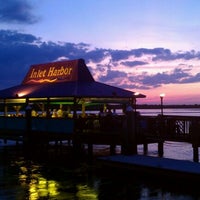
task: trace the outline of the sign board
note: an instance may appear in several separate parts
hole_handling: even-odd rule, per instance
[[[44,64],[32,65],[29,70],[22,83],[23,84],[30,84],[43,83],[62,82],[77,81],[78,75],[78,60],[73,60],[69,61],[64,61],[49,63]]]

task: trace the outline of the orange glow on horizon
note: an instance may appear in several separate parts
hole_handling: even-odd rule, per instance
[[[167,97],[165,94],[165,104],[171,105],[170,104],[184,105],[192,104],[190,105],[196,104],[200,104],[200,94],[198,91],[198,89],[197,84],[193,83],[195,84],[170,84],[162,86],[162,87],[145,90],[141,91],[142,94],[146,95],[146,98],[138,99],[138,103],[141,104],[159,104],[160,102],[160,94],[162,94],[164,90],[166,95],[167,93]]]

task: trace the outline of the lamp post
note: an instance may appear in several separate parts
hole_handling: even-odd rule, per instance
[[[161,114],[163,117],[163,99],[165,95],[163,92],[161,95],[160,93],[161,106]]]

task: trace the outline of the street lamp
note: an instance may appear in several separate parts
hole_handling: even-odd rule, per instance
[[[163,115],[163,99],[165,96],[165,94],[163,92],[161,95],[160,93],[161,106],[161,115]]]

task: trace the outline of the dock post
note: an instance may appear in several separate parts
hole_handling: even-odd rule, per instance
[[[125,125],[123,133],[123,141],[122,150],[122,154],[130,155],[137,154],[137,136],[136,138],[137,132],[137,113],[132,110],[127,110],[126,115]]]
[[[143,143],[143,148],[144,154],[147,154],[148,148],[148,143],[146,142]]]
[[[26,128],[24,136],[24,143],[23,141],[25,149],[26,150],[30,148],[31,141],[32,143],[31,138],[31,111],[32,109],[30,105],[27,105],[26,110],[25,116],[26,118]]]
[[[159,141],[158,144],[158,153],[160,157],[162,157],[164,153],[163,147],[164,145],[163,146],[163,141]]]
[[[193,146],[193,161],[195,162],[199,162],[199,157],[198,146]]]
[[[158,142],[158,155],[161,157],[163,157],[164,153],[164,142],[165,126],[165,122],[164,115],[162,114],[158,116],[159,131],[157,140]]]
[[[200,130],[200,121],[198,120],[193,120],[191,126],[191,137],[192,141],[193,153],[193,161],[195,162],[199,162],[199,156],[198,147],[200,143],[200,138],[199,134]]]

